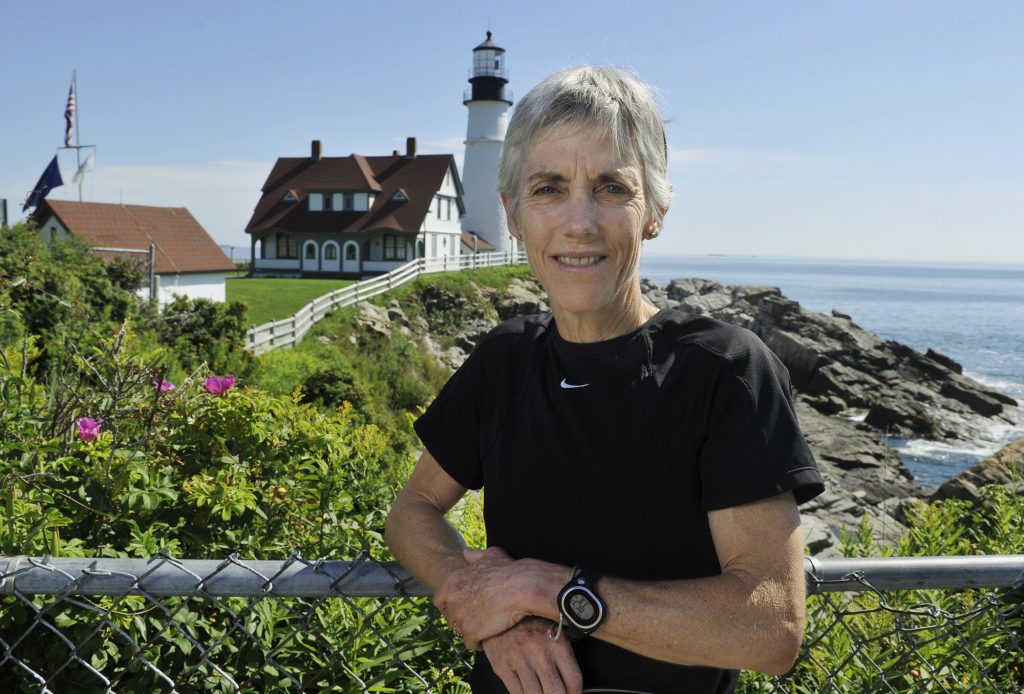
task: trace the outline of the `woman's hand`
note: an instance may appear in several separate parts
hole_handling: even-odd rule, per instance
[[[572,571],[566,567],[530,558],[516,560],[499,547],[492,547],[484,551],[466,548],[463,553],[464,566],[451,572],[434,594],[434,603],[471,650],[480,650],[482,641],[506,631],[523,619],[530,616],[557,619],[559,615],[555,598]]]
[[[572,649],[565,635],[553,642],[549,636],[554,629],[554,623],[545,619],[530,617],[520,621],[510,629],[483,641],[483,649],[494,671],[500,678],[511,694],[579,694],[582,690],[582,677]]]
[[[528,615],[516,607],[517,576],[522,569],[518,566],[519,562],[513,559],[503,550],[497,547],[492,547],[484,551],[465,548],[463,555],[467,563],[465,567],[450,573],[435,594],[433,600],[452,628],[464,641],[470,650],[481,651],[481,642],[485,639],[503,633]]]

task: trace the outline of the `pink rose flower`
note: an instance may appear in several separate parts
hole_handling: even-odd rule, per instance
[[[231,374],[225,377],[210,376],[205,379],[204,385],[206,390],[213,395],[222,395],[233,388],[235,384],[235,376]]]
[[[88,417],[82,417],[77,420],[78,435],[81,440],[87,442],[96,439],[103,423],[103,419],[95,419]]]
[[[175,389],[176,385],[166,379],[164,379],[159,382],[155,380],[151,382],[152,386],[161,393],[166,393]]]

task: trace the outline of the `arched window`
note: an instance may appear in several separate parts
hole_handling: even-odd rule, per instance
[[[327,245],[324,250],[324,258],[327,260],[337,260],[337,247],[333,243]]]
[[[305,245],[305,259],[316,259],[316,247],[313,243]]]
[[[345,254],[346,260],[353,261],[351,260],[356,260],[356,246],[353,244],[348,244],[345,250]]]

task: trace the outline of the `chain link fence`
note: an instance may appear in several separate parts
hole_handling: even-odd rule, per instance
[[[451,634],[429,600],[429,590],[396,564],[362,556],[351,562],[307,560],[295,555],[284,561],[191,560],[162,555],[149,560],[0,557],[0,691],[7,692],[469,692],[463,679],[473,658]],[[1019,692],[1024,690],[1021,599],[1024,594],[1024,554],[1005,557],[964,557],[897,559],[807,559],[808,621],[803,649],[793,670],[782,679],[744,672],[740,692]]]

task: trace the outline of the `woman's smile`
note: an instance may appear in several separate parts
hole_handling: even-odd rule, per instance
[[[607,257],[602,255],[556,255],[555,260],[560,264],[568,266],[567,270],[571,270],[577,268],[591,267],[603,261]]]

